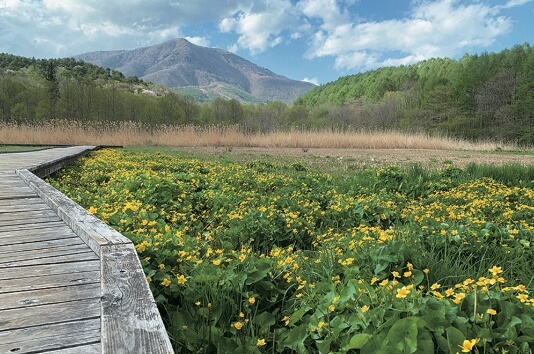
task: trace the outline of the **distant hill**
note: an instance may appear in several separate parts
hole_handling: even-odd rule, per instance
[[[292,102],[303,94],[316,86],[310,83],[288,79],[269,70],[258,66],[230,52],[220,49],[197,46],[182,38],[178,38],[158,45],[131,50],[109,51],[101,51],[86,53],[75,56],[75,58],[106,68],[116,70],[127,76],[133,76],[174,89],[186,89],[182,92],[193,92],[197,99],[208,98],[212,96],[227,98],[234,98],[240,101],[282,101],[288,103]]]

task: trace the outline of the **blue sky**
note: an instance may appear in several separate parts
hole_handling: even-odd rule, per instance
[[[0,0],[0,52],[39,58],[52,58],[65,57],[91,51],[129,49],[158,44],[177,37],[183,37],[198,45],[226,49],[274,72],[295,79],[322,84],[343,76],[391,65],[408,65],[428,58],[441,57],[459,58],[465,53],[497,52],[525,42],[534,45],[534,0],[193,0]]]

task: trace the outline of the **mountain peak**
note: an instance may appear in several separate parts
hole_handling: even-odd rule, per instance
[[[122,72],[125,76],[136,76],[144,80],[164,85],[172,89],[195,88],[206,90],[210,87],[227,87],[230,91],[235,90],[240,91],[247,96],[253,96],[260,101],[281,101],[289,103],[316,86],[307,82],[292,80],[261,67],[237,55],[222,49],[202,47],[194,44],[183,38],[177,38],[157,45],[130,50],[93,52],[77,55],[76,58],[94,64]],[[238,99],[244,95],[237,95]]]

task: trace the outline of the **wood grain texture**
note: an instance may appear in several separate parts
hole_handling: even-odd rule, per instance
[[[90,284],[75,284],[67,286],[25,291],[18,291],[15,293],[8,293],[0,294],[0,310],[20,308],[28,308],[34,306],[46,305],[51,304],[88,299],[98,299],[100,296],[100,283],[94,283]]]
[[[129,353],[173,353],[172,347],[132,242],[35,175],[44,176],[59,169],[73,160],[91,151],[95,147],[67,147],[26,153],[0,155],[0,255],[0,353],[54,353],[58,354]]]
[[[27,266],[23,266],[12,268],[0,268],[0,280],[9,279],[19,279],[31,277],[39,277],[47,275],[59,275],[69,273],[79,273],[87,271],[100,271],[100,260],[96,259],[85,261],[75,259],[70,262],[64,262],[59,267],[55,264],[38,264]]]
[[[32,327],[0,332],[0,353],[32,353],[46,351],[47,353],[59,350],[69,350],[71,353],[101,353],[100,334],[100,318],[89,319]],[[77,348],[70,348],[76,342],[78,347],[93,347],[92,351],[86,352],[71,351]]]
[[[0,322],[0,330],[3,331],[26,328],[27,327],[45,325],[85,319],[100,318],[100,302],[98,298],[89,299],[36,306],[32,306],[2,310]]]
[[[103,353],[137,353],[141,347],[145,353],[173,353],[172,347],[150,290],[134,247],[130,244],[103,246],[101,251],[102,273],[102,340]]]
[[[2,279],[0,286],[0,294],[8,293],[12,293],[33,290],[58,288],[75,285],[94,284],[98,284],[100,287],[100,270],[72,272],[65,271],[60,274],[47,274],[33,277],[31,273],[26,274],[26,276],[20,278]]]
[[[17,170],[18,174],[59,216],[70,228],[74,230],[95,253],[99,254],[101,245],[130,243],[131,241],[118,232],[95,217],[83,208],[56,189],[40,179],[27,170]]]

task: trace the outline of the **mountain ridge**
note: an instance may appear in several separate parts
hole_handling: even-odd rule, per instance
[[[127,76],[136,76],[143,80],[161,84],[171,89],[196,88],[204,90],[211,90],[209,85],[218,84],[233,87],[255,97],[260,101],[281,101],[290,103],[316,86],[310,83],[290,79],[257,65],[237,55],[219,48],[209,48],[195,45],[183,38],[178,38],[157,45],[129,50],[107,51],[99,51],[80,54],[73,57],[95,65],[116,70]]]

